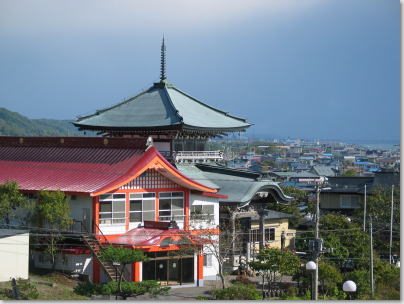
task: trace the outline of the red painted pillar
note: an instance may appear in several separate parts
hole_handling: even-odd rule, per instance
[[[141,281],[140,280],[140,263],[142,262],[136,262],[132,263],[132,281],[137,282]]]
[[[203,254],[198,254],[197,257],[197,270],[198,270],[197,274],[197,278],[198,280],[203,279],[203,266],[204,258]]]
[[[99,284],[100,282],[100,265],[98,261],[93,257],[93,283]]]
[[[184,226],[184,230],[187,231],[189,230],[189,210],[190,190],[186,189],[185,191],[184,189],[185,195],[185,202],[184,211],[185,215]]]

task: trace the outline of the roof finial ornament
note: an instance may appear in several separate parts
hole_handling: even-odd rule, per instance
[[[160,82],[164,82],[166,79],[166,49],[164,39],[164,34],[163,36],[161,48],[161,58],[160,75]]]

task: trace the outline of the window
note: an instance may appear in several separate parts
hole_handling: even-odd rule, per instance
[[[266,242],[275,240],[275,228],[265,228],[264,232],[265,234],[265,240]],[[251,229],[250,232],[250,242],[255,242],[253,243],[259,242],[259,238],[260,234],[259,229]]]
[[[255,242],[259,242],[258,231],[258,229],[251,229],[250,232],[250,242],[257,243]]]
[[[193,205],[195,206],[191,206],[191,219],[196,220],[213,220],[214,218],[214,205]]]
[[[208,267],[212,267],[212,254],[205,254],[204,257],[204,262],[203,266]]]
[[[184,192],[160,192],[159,195],[159,220],[164,221],[169,221],[174,220],[179,221],[183,221],[184,215]]]
[[[155,193],[130,193],[130,222],[142,222],[146,220],[149,221],[155,221],[155,200],[156,196]]]
[[[274,241],[275,239],[275,228],[265,228],[265,241]]]
[[[100,217],[100,224],[120,224],[125,223],[125,216],[126,194],[107,194],[100,196],[100,209],[99,213]]]
[[[347,195],[341,195],[340,198],[340,207],[343,208],[354,208],[359,207],[359,196]]]

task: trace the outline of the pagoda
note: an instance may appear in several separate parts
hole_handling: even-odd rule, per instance
[[[211,138],[224,136],[231,132],[237,132],[244,131],[252,125],[244,119],[236,117],[206,104],[173,86],[166,78],[166,47],[163,39],[161,51],[160,81],[145,91],[118,104],[98,111],[91,115],[79,117],[73,124],[81,130],[95,131],[99,135],[114,137],[133,137],[138,138],[151,137],[156,148],[166,156],[170,156],[174,153],[181,151],[183,156],[189,152],[204,152],[207,140]]]

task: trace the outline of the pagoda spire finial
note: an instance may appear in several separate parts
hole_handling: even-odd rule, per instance
[[[160,75],[160,82],[164,82],[166,79],[166,50],[164,38],[164,34],[163,36],[161,48],[161,58]]]

